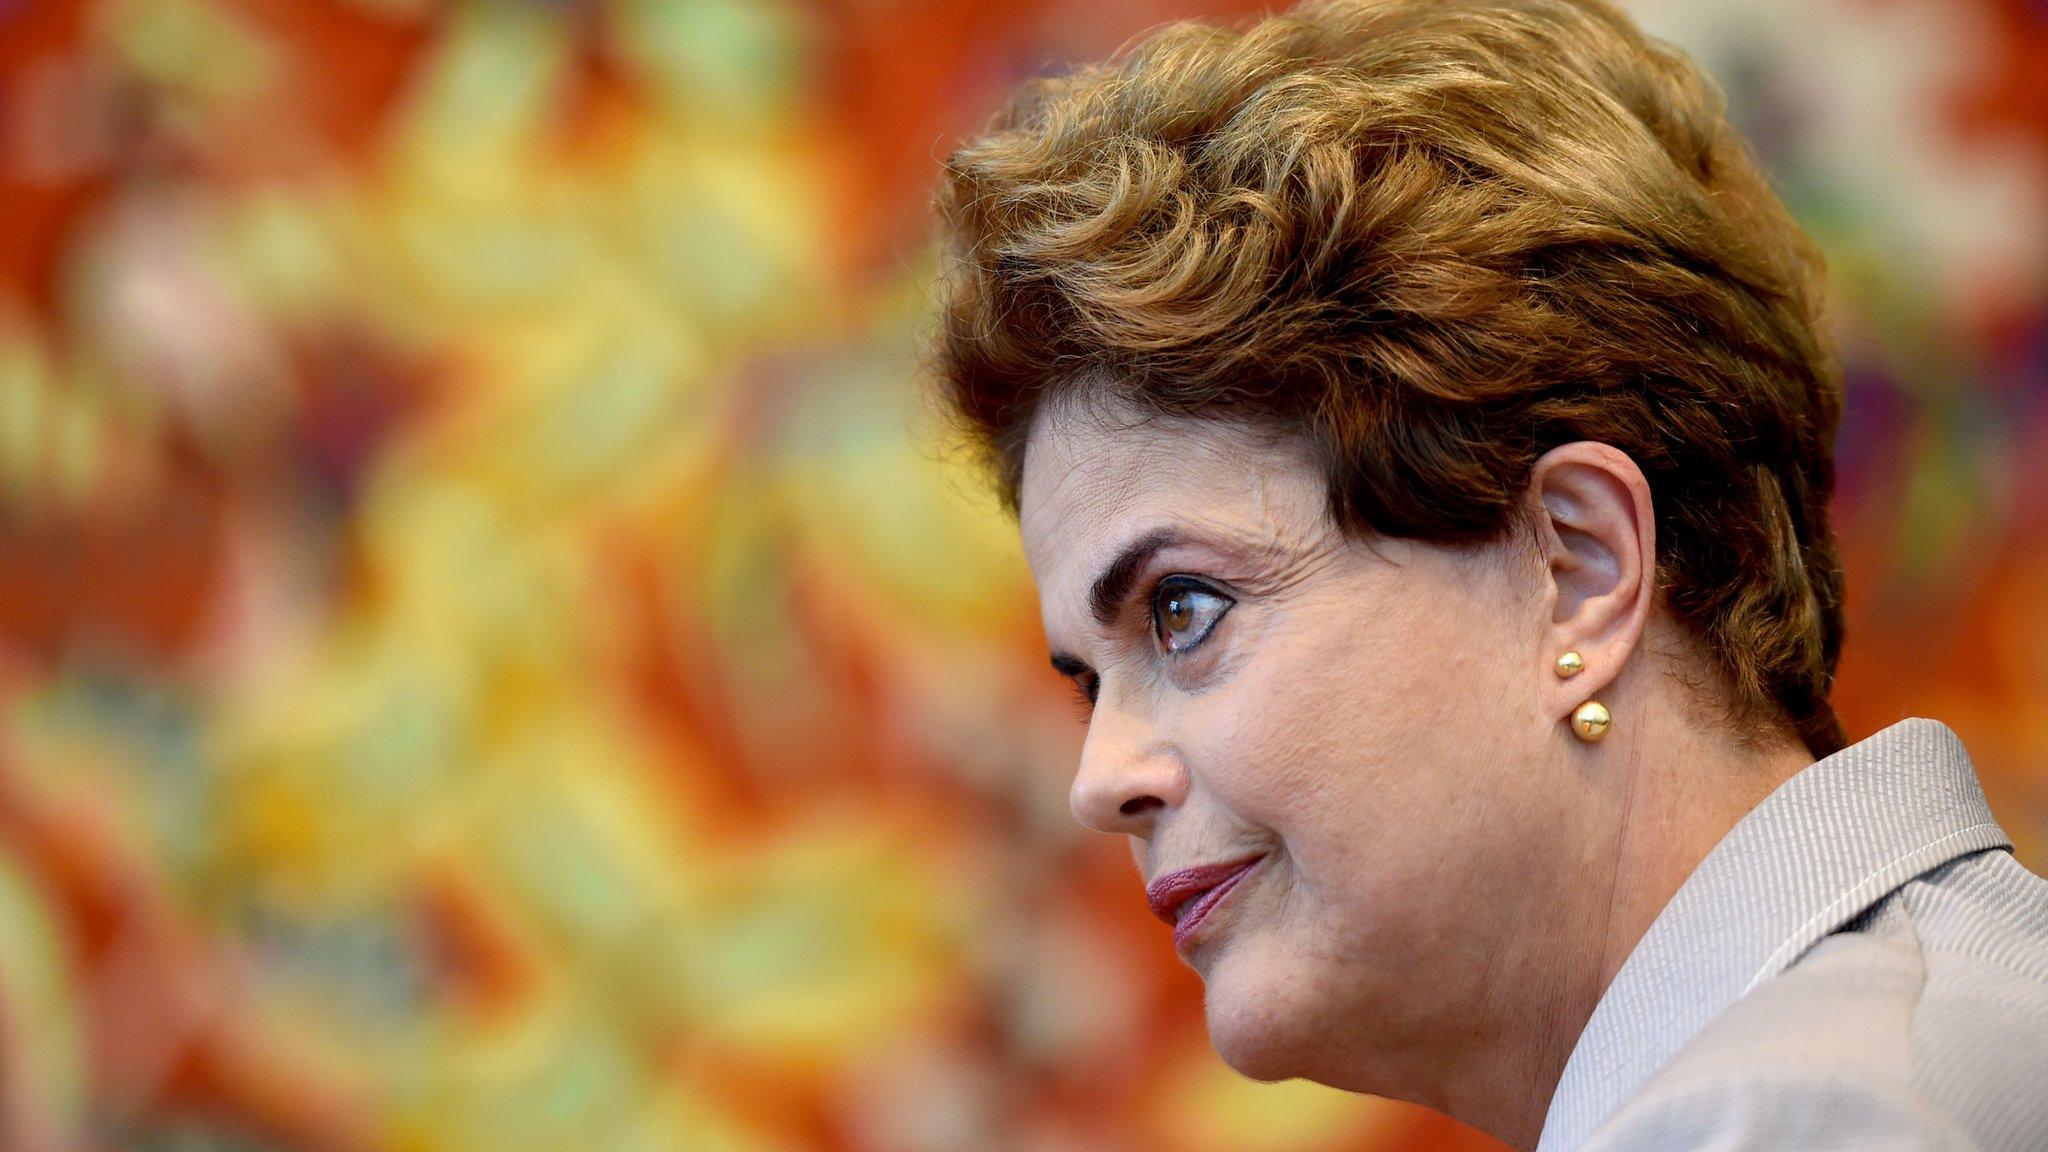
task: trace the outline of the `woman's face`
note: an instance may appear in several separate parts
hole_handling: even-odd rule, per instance
[[[1221,1056],[1255,1079],[1297,1077],[1428,1102],[1445,1063],[1530,1027],[1531,975],[1556,969],[1537,955],[1556,931],[1571,938],[1579,852],[1558,850],[1588,784],[1558,745],[1569,736],[1541,707],[1538,687],[1557,653],[1543,652],[1548,611],[1536,552],[1513,542],[1466,551],[1394,540],[1366,544],[1341,536],[1327,513],[1322,477],[1302,445],[1203,420],[1138,416],[1113,402],[1049,405],[1032,428],[1020,496],[1022,534],[1055,664],[1095,701],[1070,799],[1077,818],[1100,831],[1128,835],[1146,884],[1191,867],[1259,859],[1176,946],[1205,982],[1208,1028]]]

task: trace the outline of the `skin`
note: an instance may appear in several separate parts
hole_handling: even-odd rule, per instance
[[[1736,732],[1686,684],[1714,684],[1709,667],[1654,601],[1654,520],[1649,485],[1627,454],[1593,441],[1561,445],[1538,460],[1522,498],[1530,529],[1475,549],[1343,535],[1330,519],[1319,469],[1298,440],[1215,421],[1142,415],[1101,395],[1046,405],[1027,439],[1019,522],[1055,664],[1094,702],[1069,802],[1088,827],[1128,837],[1142,879],[1262,853],[1266,858],[1203,922],[1182,956],[1203,978],[1209,1036],[1226,1063],[1259,1081],[1298,1077],[1429,1106],[1530,1149],[1566,1059],[1606,984],[1670,896],[1725,831],[1812,757],[1789,732]],[[1090,611],[1090,587],[1128,542],[1165,531],[1173,540],[1146,558],[1106,624]],[[1615,716],[1607,739],[1586,744],[1569,730],[1573,710],[1597,697]],[[1585,672],[1562,679],[1553,662],[1566,649],[1582,654]]]

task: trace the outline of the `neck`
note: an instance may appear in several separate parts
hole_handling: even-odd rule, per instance
[[[1613,978],[1671,897],[1727,832],[1785,780],[1814,761],[1796,737],[1749,743],[1702,721],[1671,680],[1659,679],[1663,692],[1615,693],[1616,732],[1592,754],[1606,762],[1592,769],[1591,796],[1610,835],[1587,837],[1576,875],[1598,879],[1579,885],[1583,895],[1552,959],[1568,968],[1549,982],[1551,1002],[1529,1006],[1535,1028],[1520,1047],[1512,1074],[1493,1079],[1485,1106],[1466,1117],[1520,1150],[1537,1144],[1552,1095],[1581,1032]],[[1524,1084],[1527,1090],[1501,1099],[1500,1084]]]

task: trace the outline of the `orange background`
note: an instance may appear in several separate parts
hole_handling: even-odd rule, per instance
[[[1228,1073],[1206,1047],[1198,986],[1145,910],[1124,849],[1073,824],[1063,802],[1080,728],[1050,671],[1011,529],[927,439],[914,356],[929,322],[929,197],[938,158],[1025,74],[1096,56],[1159,19],[1251,6],[1079,0],[0,0],[0,1148],[213,1149],[1246,1152],[1492,1147],[1426,1112],[1301,1084],[1257,1086]],[[1642,0],[1643,21],[1698,53],[1831,259],[1850,391],[1837,515],[1850,573],[1850,632],[1837,698],[1854,738],[1913,713],[1958,729],[2025,861],[2048,863],[2048,19],[2039,0]]]

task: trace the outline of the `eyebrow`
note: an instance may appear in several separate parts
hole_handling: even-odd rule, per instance
[[[1106,628],[1114,624],[1117,611],[1147,561],[1156,553],[1179,542],[1183,537],[1171,528],[1160,528],[1144,533],[1124,546],[1093,582],[1088,597],[1091,613],[1098,624]]]
[[[1129,592],[1146,562],[1155,554],[1182,541],[1182,534],[1172,528],[1157,528],[1141,535],[1125,545],[1093,581],[1088,596],[1090,611],[1097,623],[1106,628],[1114,623],[1118,608]],[[1084,661],[1056,651],[1051,658],[1052,667],[1062,675],[1073,676],[1089,671]]]

